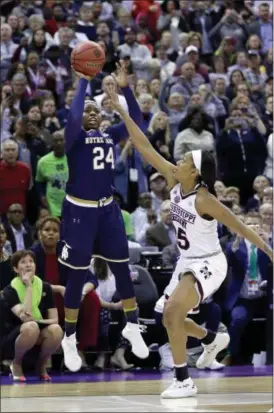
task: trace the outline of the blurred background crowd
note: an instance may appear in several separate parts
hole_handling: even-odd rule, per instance
[[[88,85],[87,98],[92,97],[100,107],[102,115],[101,130],[121,119],[111,107],[105,92],[106,85],[114,81],[111,75],[119,58],[127,61],[128,79],[143,114],[142,129],[158,152],[171,162],[176,162],[187,150],[204,149],[214,152],[218,163],[218,180],[215,185],[217,197],[246,223],[258,231],[265,241],[273,246],[273,34],[272,1],[233,0],[180,0],[95,1],[73,0],[1,0],[1,62],[0,66],[1,88],[0,235],[0,291],[9,286],[13,276],[10,260],[11,255],[18,250],[31,249],[36,253],[37,275],[51,284],[60,324],[64,323],[63,300],[65,287],[56,258],[56,247],[60,232],[61,209],[68,177],[67,161],[64,151],[64,130],[78,79],[71,69],[70,54],[79,41],[91,40],[100,43],[106,54],[106,63],[101,73]],[[121,207],[131,254],[132,273],[142,318],[154,319],[153,328],[160,328],[157,341],[162,368],[169,368],[172,364],[168,341],[157,322],[154,306],[169,281],[178,253],[175,233],[169,216],[170,204],[166,180],[143,160],[128,138],[116,146],[115,175],[114,182],[115,196]],[[267,362],[272,363],[272,266],[266,257],[220,224],[219,236],[230,266],[227,280],[217,294],[201,306],[197,317],[204,323],[213,323],[212,329],[225,328],[231,333],[231,344],[222,362],[226,365],[251,362],[253,354],[267,352]],[[93,287],[85,290],[80,315],[78,336],[79,350],[88,367],[84,352],[92,348],[100,352],[94,366],[101,369],[107,365],[106,355],[111,346],[109,340],[111,325],[115,324],[118,332],[110,361],[115,366],[125,369],[132,367],[124,357],[127,346],[120,333],[124,321],[113,277],[105,263],[94,259],[91,270],[96,276]],[[190,356],[200,347],[190,340],[188,347]],[[2,322],[3,335],[8,334],[13,324]],[[122,104],[127,108],[127,104],[121,92],[117,91]],[[2,359],[10,358],[5,353]]]

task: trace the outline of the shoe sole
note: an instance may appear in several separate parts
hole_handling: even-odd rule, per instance
[[[62,342],[61,344],[63,350],[64,358],[64,363],[67,368],[72,372],[76,372],[80,370],[82,366],[82,361],[80,357],[81,362],[79,368],[77,368],[75,369],[74,365],[72,369],[70,365],[69,367],[69,363],[67,363],[66,356],[65,357],[65,352],[64,347]]]
[[[165,395],[163,392],[160,397],[162,398],[160,399],[179,399],[184,398],[195,397],[197,394],[197,387],[196,389],[188,392],[187,394],[178,396],[176,395],[177,396],[173,395],[175,396],[169,395]]]
[[[215,359],[218,353],[220,352],[227,347],[230,341],[230,338],[228,334],[220,334],[216,337],[219,339],[219,342],[216,348],[209,356],[206,363],[204,362],[199,362],[200,358],[202,357],[203,353],[202,354],[199,358],[196,363],[196,367],[199,369],[204,369],[210,367],[210,366]]]

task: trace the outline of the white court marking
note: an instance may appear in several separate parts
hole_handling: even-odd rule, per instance
[[[237,412],[241,406],[256,404],[266,408],[272,405],[272,397],[271,393],[246,393],[228,394],[221,393],[213,395],[207,394],[199,394],[196,398],[192,398],[171,400],[161,400],[158,395],[142,395],[114,396],[90,396],[68,397],[46,397],[12,398],[1,398],[1,412],[59,412],[63,411],[70,412],[153,412],[194,412],[198,413],[203,412],[213,412],[212,407],[215,412],[220,412],[225,410],[215,410],[214,407],[220,408],[220,406],[234,406],[233,411]]]

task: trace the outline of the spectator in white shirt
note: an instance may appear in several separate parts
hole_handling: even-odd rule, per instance
[[[94,97],[95,102],[96,102],[100,109],[101,107],[102,109],[102,100],[106,97],[105,88],[111,85],[115,87],[117,87],[115,82],[112,76],[107,76],[103,79],[102,83],[102,87],[103,93],[99,95]],[[128,111],[128,108],[126,100],[124,96],[120,94],[118,94],[119,101],[122,106],[123,106],[124,110]]]
[[[10,25],[5,23],[1,24],[1,35],[0,52],[1,60],[0,73],[0,77],[1,81],[5,81],[7,73],[11,65],[11,60],[15,51],[18,47],[18,45],[13,42],[12,39],[12,29]]]

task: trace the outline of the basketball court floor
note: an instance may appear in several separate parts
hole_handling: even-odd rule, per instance
[[[196,398],[172,400],[161,400],[159,394],[171,381],[173,376],[171,372],[162,373],[158,371],[138,371],[122,372],[108,371],[100,373],[95,372],[90,374],[65,374],[52,376],[52,383],[41,383],[34,377],[28,377],[28,382],[23,384],[12,384],[9,377],[1,377],[1,412],[154,412],[269,412],[273,410],[272,395],[272,366],[267,366],[256,368],[246,366],[244,367],[229,367],[220,372],[201,372],[195,369],[190,369],[191,374],[195,381],[199,392]]]

